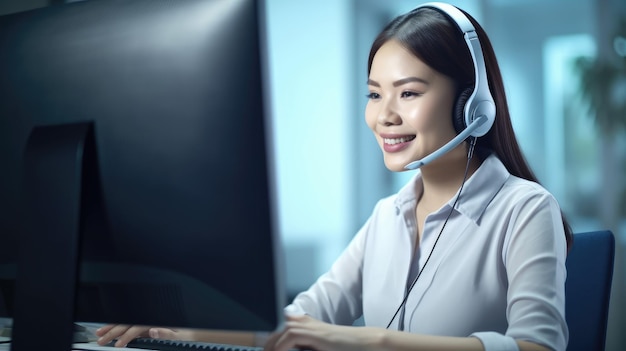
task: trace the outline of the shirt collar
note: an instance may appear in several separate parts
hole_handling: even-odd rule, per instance
[[[486,208],[510,176],[510,174],[504,165],[495,154],[490,154],[482,163],[478,169],[464,184],[460,198],[456,206],[457,211],[477,223]],[[423,184],[421,172],[418,171],[416,175],[405,186],[400,189],[395,200],[395,205],[398,210],[404,209],[405,211],[409,209],[414,210],[417,200],[423,191]],[[444,207],[450,208],[458,195],[458,191]]]

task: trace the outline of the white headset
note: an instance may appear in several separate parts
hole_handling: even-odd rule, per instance
[[[419,168],[437,159],[460,144],[469,137],[481,137],[489,131],[495,121],[496,111],[495,104],[488,85],[487,73],[482,50],[475,28],[465,14],[453,5],[437,2],[430,2],[419,6],[415,9],[424,8],[433,8],[448,17],[459,29],[462,33],[471,55],[473,62],[475,74],[475,83],[473,88],[469,88],[462,92],[455,104],[455,108],[453,112],[453,122],[458,135],[440,148],[422,159],[412,162],[405,166],[405,169],[411,170]]]

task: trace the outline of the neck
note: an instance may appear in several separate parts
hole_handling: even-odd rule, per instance
[[[467,164],[467,148],[466,144],[462,144],[444,156],[421,169],[423,182],[423,193],[420,202],[428,203],[435,207],[438,207],[449,201],[457,192],[462,184]],[[471,159],[467,173],[467,180],[477,170],[481,162],[475,154]]]

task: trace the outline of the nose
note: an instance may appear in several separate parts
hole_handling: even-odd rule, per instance
[[[378,113],[377,121],[379,125],[388,126],[394,125],[398,125],[402,123],[402,120],[398,111],[397,107],[392,99],[382,100],[380,106]]]

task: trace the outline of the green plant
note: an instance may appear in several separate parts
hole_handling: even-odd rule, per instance
[[[590,111],[603,136],[611,136],[620,131],[626,131],[626,17],[620,21],[617,33],[611,38],[615,51],[610,57],[580,57],[575,62],[575,68],[580,76],[580,84],[582,98],[589,104]]]

